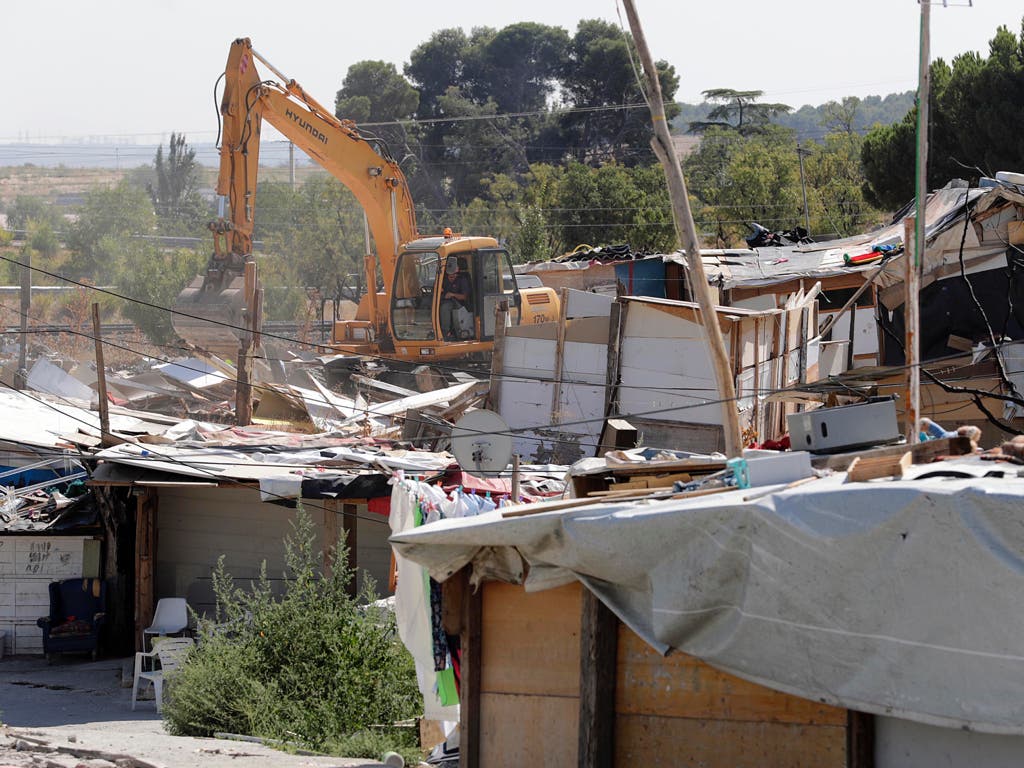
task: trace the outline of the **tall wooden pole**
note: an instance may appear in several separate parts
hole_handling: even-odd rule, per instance
[[[244,280],[245,303],[246,307],[245,331],[241,334],[238,358],[236,388],[236,422],[239,427],[251,424],[252,414],[252,381],[253,357],[258,336],[261,329],[260,293],[258,287],[256,261],[247,261],[245,265]]]
[[[684,249],[690,286],[700,308],[700,316],[717,382],[723,422],[725,452],[728,457],[738,457],[742,451],[742,446],[733,375],[710,289],[702,263],[700,245],[689,203],[684,176],[672,143],[665,113],[658,75],[635,8],[633,0],[623,0],[630,26],[643,66],[646,83],[646,97],[651,112],[654,131],[652,146],[666,174],[677,233]]]
[[[31,288],[32,284],[31,255],[31,249],[26,246],[23,253],[22,260],[20,301],[21,305],[20,326],[20,340],[18,364],[18,369],[14,378],[15,387],[20,390],[26,388],[27,376],[27,358],[28,320],[31,309]]]
[[[105,376],[105,369],[99,310],[99,303],[92,303],[92,319],[96,361],[98,404],[100,418],[101,436],[101,444],[106,445],[110,443],[109,409]]]
[[[920,4],[920,31],[917,138],[915,191],[916,214],[913,220],[913,228],[909,219],[905,221],[904,246],[906,299],[904,304],[906,377],[908,398],[906,409],[906,433],[908,444],[918,442],[918,421],[920,417],[920,324],[919,297],[921,266],[926,249],[925,235],[927,194],[928,132],[930,100],[930,1],[924,0]]]
[[[908,445],[917,444],[919,433],[918,424],[920,417],[920,360],[919,331],[920,321],[919,306],[920,274],[915,240],[912,235],[916,219],[908,216],[904,221],[904,233],[905,249],[903,258],[905,265],[904,281],[906,290],[904,306],[905,344],[905,376],[907,396],[905,411],[905,433]]]

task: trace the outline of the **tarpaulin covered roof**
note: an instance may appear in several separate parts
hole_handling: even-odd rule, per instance
[[[501,510],[476,517],[444,520],[390,538],[401,554],[425,566],[439,581],[480,558],[522,559],[528,567],[527,590],[543,589],[579,579],[628,625],[658,650],[679,649],[726,671],[785,692],[861,711],[986,732],[1024,734],[1024,528],[1020,524],[1024,486],[1016,467],[967,458],[913,467],[905,480],[844,484],[845,472],[748,500],[740,490],[700,498],[586,503],[574,509],[536,507],[537,514],[504,517]]]

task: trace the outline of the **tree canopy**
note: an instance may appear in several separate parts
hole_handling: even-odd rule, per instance
[[[1020,105],[1024,99],[1024,27],[1018,36],[1001,26],[991,41],[987,58],[972,51],[956,57],[950,65],[940,58],[931,64],[931,73],[928,180],[929,189],[943,186],[952,178],[965,178],[973,182],[1002,170],[1024,169],[1024,133],[1020,129]],[[866,137],[861,155],[867,181],[864,191],[873,202],[895,209],[914,197],[914,190],[917,108],[913,107],[899,124],[875,127]]]

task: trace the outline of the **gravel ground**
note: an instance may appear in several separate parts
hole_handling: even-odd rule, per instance
[[[34,658],[0,658],[0,749],[0,768],[11,766],[42,768],[222,768],[345,768],[382,765],[358,759],[292,755],[257,744],[229,740],[177,737],[167,734],[151,700],[139,703],[137,711],[130,710],[132,659],[112,659],[89,662],[77,657],[60,657],[51,665]],[[122,687],[122,673],[127,673],[128,687]]]

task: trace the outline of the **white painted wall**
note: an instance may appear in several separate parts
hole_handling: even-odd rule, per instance
[[[85,543],[90,538],[79,536],[0,536],[0,630],[5,633],[4,654],[42,654],[42,632],[36,624],[38,618],[49,615],[49,601],[48,586],[50,582],[70,578],[80,578],[86,575],[83,570]],[[90,572],[89,577],[98,575]]]
[[[1024,762],[1024,736],[1014,736],[983,734],[948,728],[935,727],[895,718],[875,717],[875,768],[1019,768]]]

